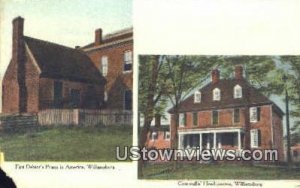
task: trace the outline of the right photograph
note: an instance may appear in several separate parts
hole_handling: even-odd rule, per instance
[[[242,179],[272,180],[281,179],[299,179],[300,147],[300,56],[257,56],[235,55],[217,55],[213,56],[199,55],[139,55],[138,102],[138,140],[141,157],[138,163],[138,179]]]

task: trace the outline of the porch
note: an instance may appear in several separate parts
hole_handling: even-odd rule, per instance
[[[184,149],[197,148],[201,151],[204,149],[228,149],[241,150],[243,147],[244,130],[241,128],[215,128],[213,129],[199,129],[183,130],[179,130],[178,133],[178,149]]]

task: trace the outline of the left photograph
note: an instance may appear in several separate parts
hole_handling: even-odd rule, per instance
[[[2,160],[9,161],[67,161],[116,162],[115,153],[116,146],[132,146],[132,118],[133,32],[131,16],[131,1],[125,1],[114,6],[113,2],[105,2],[89,5],[89,9],[81,12],[78,4],[71,9],[66,9],[64,13],[58,16],[55,12],[64,8],[64,2],[60,3],[55,10],[44,8],[46,17],[41,17],[40,7],[48,7],[46,1],[38,5],[33,2],[25,3],[20,2],[8,3],[5,7],[1,42],[1,81],[2,85],[1,94],[0,135],[0,150]],[[14,7],[20,9],[20,12],[9,10]],[[62,31],[57,36],[57,26]],[[100,11],[95,14],[96,8]]]

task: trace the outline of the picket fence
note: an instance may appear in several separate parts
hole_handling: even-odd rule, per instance
[[[132,112],[124,110],[121,111],[117,110],[97,110],[77,109],[49,109],[43,110],[38,112],[38,124],[43,126],[52,125],[80,125],[89,126],[102,125],[106,126],[119,125],[125,125],[132,126]]]

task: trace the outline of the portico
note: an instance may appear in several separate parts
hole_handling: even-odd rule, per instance
[[[235,149],[240,150],[243,146],[243,142],[242,142],[244,135],[244,130],[241,128],[231,127],[227,127],[229,128],[214,128],[200,129],[178,130],[178,149],[200,148],[200,152],[204,149]]]

